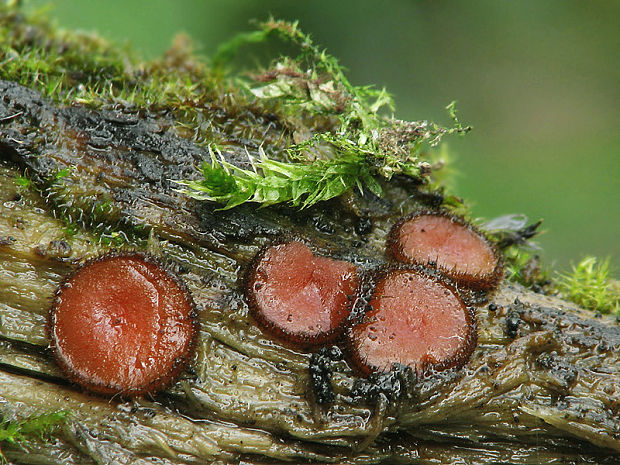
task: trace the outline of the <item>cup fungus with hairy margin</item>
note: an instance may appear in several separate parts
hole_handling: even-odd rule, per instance
[[[494,245],[479,231],[463,219],[444,212],[421,211],[403,218],[392,227],[387,240],[387,252],[393,259],[405,263],[434,267],[456,282],[476,289],[489,290],[497,286],[503,272],[502,262]]]
[[[257,255],[251,265],[246,276],[245,295],[251,314],[264,330],[284,341],[305,347],[315,347],[332,341],[341,335],[348,320],[358,284],[357,268],[352,264],[331,258],[315,255],[304,243],[297,241],[290,241],[269,246]]]
[[[141,253],[110,253],[86,262],[62,282],[57,291],[49,315],[47,328],[53,352],[58,363],[70,380],[92,392],[109,395],[118,394],[132,396],[154,393],[169,384],[186,366],[193,354],[198,330],[197,311],[193,300],[185,285],[152,257]]]
[[[411,269],[394,268],[381,271],[375,278],[374,286],[368,299],[367,308],[362,320],[347,331],[347,339],[354,364],[365,374],[377,371],[389,371],[394,362],[409,366],[421,376],[431,370],[439,370],[464,366],[476,346],[477,334],[474,315],[453,289],[439,278],[430,276]]]

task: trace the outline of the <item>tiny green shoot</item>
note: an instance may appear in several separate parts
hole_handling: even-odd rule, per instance
[[[17,176],[15,179],[16,184],[21,187],[26,188],[30,188],[32,185],[32,181],[26,177],[24,176]]]
[[[534,251],[513,245],[503,251],[505,262],[506,278],[511,281],[519,283],[527,287],[536,285],[543,286],[549,283],[548,277],[549,273],[541,268],[540,257]]]
[[[68,167],[57,171],[53,176],[53,177],[55,181],[59,181],[68,176],[71,172],[74,167]]]

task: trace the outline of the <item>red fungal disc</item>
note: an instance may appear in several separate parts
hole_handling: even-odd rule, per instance
[[[462,366],[469,358],[476,344],[477,334],[474,317],[471,311],[462,301],[451,287],[436,278],[409,269],[394,269],[381,274],[372,292],[363,320],[348,330],[349,347],[354,362],[363,373],[368,374],[374,371],[389,371],[394,362],[412,367],[419,375],[431,369],[438,370]]]
[[[285,341],[296,343],[308,347],[332,341],[340,335],[349,316],[358,283],[358,277],[356,267],[350,263],[316,255],[303,243],[295,241],[270,246],[257,255],[247,276],[245,292],[251,313],[264,329]]]
[[[394,225],[389,235],[387,250],[394,259],[402,262],[436,267],[441,272],[458,282],[478,289],[490,289],[496,286],[502,274],[503,270],[499,256],[494,246],[486,239],[484,235],[462,219],[440,212],[420,212],[404,218]]]
[[[71,380],[91,391],[104,394],[121,394],[131,396],[154,392],[164,387],[185,368],[193,353],[198,326],[195,304],[185,285],[149,256],[137,253],[107,254],[87,262],[66,279],[59,288],[49,315],[48,330],[52,349],[59,364]]]

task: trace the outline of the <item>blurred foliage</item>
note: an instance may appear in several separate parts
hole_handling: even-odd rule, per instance
[[[488,218],[509,213],[524,213],[532,218],[543,218],[547,233],[539,239],[548,261],[564,266],[582,254],[610,256],[613,263],[620,263],[620,217],[617,206],[620,202],[620,105],[620,60],[616,60],[620,44],[620,2],[597,0],[586,2],[575,0],[524,0],[517,2],[482,0],[475,2],[394,0],[388,3],[365,0],[286,2],[274,0],[182,0],[173,3],[163,0],[151,0],[147,9],[140,1],[81,2],[66,0],[54,0],[49,13],[67,28],[96,29],[104,35],[133,46],[148,58],[163,54],[178,31],[185,31],[196,41],[202,54],[213,57],[219,45],[241,31],[253,29],[248,23],[252,18],[265,19],[270,15],[296,21],[345,65],[352,84],[374,83],[377,88],[386,87],[395,97],[397,117],[406,120],[430,119],[445,122],[444,106],[456,98],[462,117],[476,128],[467,138],[449,142],[458,174],[453,191],[473,204],[473,214]],[[249,48],[241,58],[251,62],[263,57],[260,50]],[[25,2],[36,7],[48,0]]]

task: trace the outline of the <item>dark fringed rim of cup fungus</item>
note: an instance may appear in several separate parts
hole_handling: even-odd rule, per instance
[[[436,211],[422,210],[403,217],[394,224],[389,233],[386,243],[386,253],[391,259],[403,263],[426,266],[437,270],[459,284],[478,290],[492,290],[496,288],[503,275],[503,262],[495,244],[486,237],[484,233],[477,229],[463,218],[444,211]],[[456,267],[446,267],[438,260],[432,260],[416,258],[405,250],[401,240],[401,234],[403,227],[425,216],[440,218],[449,221],[451,226],[470,235],[483,248],[489,253],[493,261],[493,265],[488,271],[481,273],[473,273],[466,270],[460,270]]]
[[[172,383],[187,366],[194,354],[199,330],[198,311],[190,292],[184,282],[156,258],[146,253],[129,251],[113,251],[86,261],[66,277],[57,288],[48,316],[46,330],[55,359],[70,381],[93,393],[107,395],[119,394],[124,397],[133,397],[155,393]],[[183,325],[184,338],[181,347],[176,349],[178,353],[169,354],[161,339],[156,339],[163,344],[160,351],[153,347],[148,349],[158,352],[149,354],[155,359],[166,356],[167,362],[145,369],[144,381],[136,385],[112,380],[119,373],[106,373],[103,361],[99,367],[107,377],[97,373],[89,373],[89,369],[76,363],[70,349],[79,351],[80,347],[75,343],[65,343],[64,338],[71,339],[71,335],[63,335],[63,340],[59,340],[60,322],[66,315],[79,314],[79,308],[70,309],[72,302],[66,303],[74,297],[69,291],[89,280],[88,274],[102,265],[113,268],[123,267],[123,265],[141,267],[142,271],[147,270],[148,276],[140,275],[149,282],[158,294],[164,291],[175,294],[160,296],[170,305],[178,303],[183,309],[164,315],[177,330],[179,325]],[[166,333],[166,329],[162,329],[157,320],[156,338],[173,338],[177,333]],[[121,277],[104,275],[97,279],[103,288]],[[123,362],[118,359],[109,363],[120,370]],[[129,314],[117,315],[113,325],[118,324]],[[89,288],[79,293],[80,297],[93,291]],[[138,331],[134,329],[133,337],[139,336]],[[130,326],[125,326],[123,330],[131,331]],[[95,354],[89,353],[90,360],[94,358]],[[152,339],[152,333],[143,333]],[[100,343],[109,345],[109,340]],[[127,297],[136,298],[135,294]],[[122,337],[115,342],[122,342]],[[128,311],[125,306],[122,311]],[[122,285],[127,286],[126,280]],[[137,280],[135,286],[139,286]]]
[[[350,324],[346,331],[347,352],[352,363],[362,375],[366,376],[374,372],[389,371],[394,363],[409,365],[420,376],[425,376],[431,373],[464,366],[470,358],[477,344],[477,328],[475,310],[464,302],[462,298],[453,286],[445,279],[433,273],[427,272],[417,267],[404,265],[385,266],[364,276],[363,281]],[[366,329],[381,319],[374,320],[381,312],[381,308],[376,309],[371,306],[377,292],[383,289],[383,285],[391,276],[409,274],[443,291],[453,303],[457,305],[457,310],[462,311],[466,333],[455,351],[441,360],[420,359],[420,363],[413,366],[405,360],[398,360],[391,357],[381,366],[372,363],[364,352],[360,339],[368,336]],[[407,315],[399,314],[395,322],[402,326]],[[389,337],[381,343],[389,345],[390,341]],[[428,315],[435,319],[437,315]],[[412,312],[418,311],[412,307]]]
[[[290,344],[305,349],[312,349],[335,341],[341,337],[348,323],[359,283],[359,269],[351,263],[318,254],[307,242],[297,239],[289,239],[275,242],[264,247],[255,256],[246,271],[244,282],[244,295],[250,314],[262,329],[284,343]],[[263,307],[259,293],[263,286],[268,285],[265,268],[265,261],[271,258],[267,256],[278,248],[297,247],[298,243],[304,249],[299,249],[306,255],[311,254],[312,262],[311,267],[319,263],[320,268],[328,268],[330,263],[341,267],[340,274],[336,272],[332,277],[342,278],[344,273],[349,273],[351,281],[340,307],[330,309],[333,323],[325,330],[316,329],[311,333],[302,329],[295,329],[280,318],[276,320],[270,308]],[[294,322],[296,316],[294,310],[290,308],[291,312],[287,316],[289,324]],[[337,293],[342,291],[335,282],[331,289]],[[326,278],[323,273],[319,276],[312,276],[312,279]],[[280,267],[288,265],[279,263]],[[319,309],[312,309],[316,313]]]

